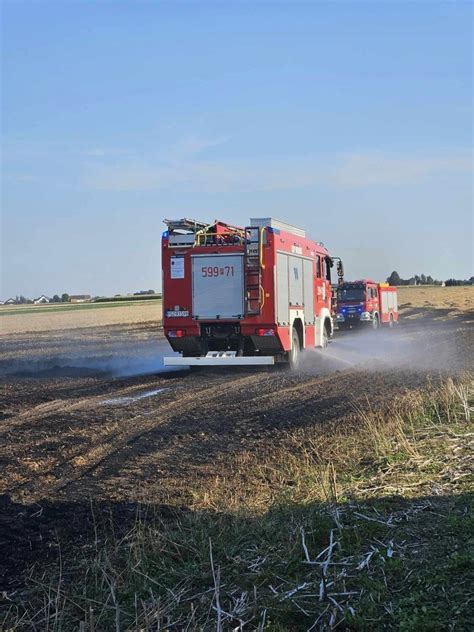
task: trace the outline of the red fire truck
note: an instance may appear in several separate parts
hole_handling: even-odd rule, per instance
[[[163,297],[163,322],[165,335],[174,351],[182,355],[164,358],[164,365],[257,365],[287,362],[293,367],[298,366],[301,349],[325,347],[333,332],[331,309],[331,270],[336,259],[338,274],[342,280],[343,269],[340,259],[332,257],[322,243],[317,243],[307,238],[304,230],[270,218],[250,219],[250,227],[240,228],[217,220],[211,224],[187,219],[165,220],[168,229],[162,237]]]
[[[357,281],[341,283],[337,290],[337,298],[336,321],[340,330],[346,330],[359,325],[367,325],[377,330],[382,324],[392,327],[399,321],[396,288],[391,286],[387,283],[377,283],[368,279],[363,279]]]

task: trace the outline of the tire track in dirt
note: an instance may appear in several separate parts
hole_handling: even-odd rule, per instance
[[[364,399],[367,392],[376,390],[380,393],[381,380],[373,381],[373,375],[347,371],[337,383],[332,376],[317,377],[298,374],[283,378],[276,375],[254,387],[258,389],[270,388],[248,398],[241,388],[235,390],[228,383],[225,409],[216,406],[216,398],[203,405],[188,407],[168,419],[166,424],[152,427],[147,431],[123,444],[91,468],[84,477],[68,483],[68,497],[83,498],[85,493],[92,497],[135,498],[139,494],[142,501],[187,503],[193,487],[199,479],[225,476],[227,457],[231,457],[242,451],[261,449],[271,450],[286,440],[291,429],[330,422],[343,422],[356,418],[355,401]],[[383,398],[405,391],[405,382],[399,376],[388,380]]]
[[[227,383],[220,386],[213,385],[205,387],[181,397],[161,406],[157,409],[139,414],[127,419],[122,419],[120,423],[122,427],[115,433],[100,437],[102,443],[85,451],[83,446],[77,450],[70,451],[62,450],[60,455],[64,458],[45,470],[36,472],[33,480],[27,480],[11,487],[9,491],[15,495],[20,494],[29,498],[52,494],[60,490],[97,467],[107,457],[114,454],[131,442],[135,441],[144,434],[164,424],[175,415],[177,407],[181,411],[195,406],[201,402],[212,401],[220,398],[229,388]],[[233,381],[233,387],[239,389],[245,388],[249,382],[255,384],[257,378],[252,374]],[[93,398],[79,402],[80,408],[86,410],[90,409],[93,404],[100,404],[102,398]],[[78,403],[70,405],[66,402],[62,411],[77,407]],[[59,410],[58,406],[53,406],[53,412],[57,415]],[[40,418],[44,419],[43,411],[40,406]],[[139,388],[135,387],[132,392],[136,392]],[[267,378],[263,375],[259,381]],[[34,414],[29,420],[35,420]],[[158,414],[161,420],[155,419]]]
[[[28,423],[36,422],[49,415],[55,413],[67,413],[89,407],[93,404],[101,404],[101,399],[106,400],[112,398],[117,398],[129,396],[138,391],[143,391],[144,385],[143,384],[106,392],[100,395],[71,399],[57,399],[36,405],[21,412],[17,415],[3,422],[0,438],[12,431]],[[167,388],[164,384],[162,388]]]
[[[33,477],[26,466],[23,473],[25,479],[7,490],[24,497],[33,498],[54,494],[87,477],[93,472],[96,478],[111,469],[123,467],[124,463],[143,451],[143,447],[135,446],[139,442],[149,442],[149,434],[166,439],[182,434],[191,438],[191,445],[182,451],[181,457],[193,457],[192,439],[197,429],[210,428],[209,432],[233,439],[232,432],[225,430],[228,419],[238,426],[243,424],[256,442],[260,433],[268,439],[266,415],[271,417],[271,428],[277,432],[289,423],[285,415],[292,419],[310,417],[330,403],[333,411],[326,411],[324,418],[340,415],[348,408],[340,392],[346,390],[341,380],[349,384],[360,381],[360,374],[353,372],[341,373],[337,385],[333,375],[320,376],[273,372],[247,375],[236,378],[235,374],[219,375],[216,382],[209,382],[214,376],[205,374],[186,379],[168,394],[174,399],[165,403],[160,400],[137,402],[141,413],[128,416],[128,406],[121,406],[118,421],[107,421],[104,433],[91,431],[88,418],[78,420],[86,423],[88,444],[75,448],[74,435],[68,434],[62,437],[61,460],[57,459],[44,468],[40,460]],[[48,410],[52,415],[53,425],[59,414],[74,410],[84,415],[113,396],[120,397],[143,390],[143,384],[72,402],[64,402],[63,408],[55,401],[52,406],[40,406],[31,411],[30,422],[49,423]],[[41,442],[35,445],[36,453],[41,453]],[[27,428],[28,442],[32,437],[31,428]],[[176,455],[172,453],[166,461],[176,460]],[[127,452],[131,453],[124,460],[121,455]],[[182,394],[187,385],[191,391]],[[110,410],[110,406],[104,405],[104,411]],[[24,462],[28,465],[28,451]],[[17,446],[21,454],[22,444]],[[221,433],[220,424],[225,429]]]

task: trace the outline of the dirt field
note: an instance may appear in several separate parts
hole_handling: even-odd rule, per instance
[[[405,319],[395,332],[336,334],[326,354],[308,353],[301,374],[272,370],[219,370],[162,372],[161,356],[169,351],[158,327],[156,305],[127,306],[86,312],[27,315],[12,320],[26,319],[22,334],[7,328],[0,340],[1,356],[0,447],[2,510],[0,515],[1,571],[0,590],[11,591],[21,584],[23,574],[34,561],[40,564],[54,554],[58,536],[69,538],[77,545],[91,537],[90,500],[128,516],[138,502],[189,508],[204,494],[208,484],[230,471],[242,453],[273,450],[286,441],[286,430],[317,424],[346,424],[354,417],[355,409],[370,400],[372,406],[389,406],[394,396],[419,389],[442,374],[461,372],[472,364],[474,288],[404,289],[399,293]]]
[[[12,308],[5,306],[0,307],[0,334],[5,335],[17,333],[53,331],[112,325],[161,322],[162,313],[160,300],[152,301],[134,301],[118,303],[105,303],[59,306],[55,305],[41,306],[24,306]]]
[[[455,287],[419,286],[415,287],[411,286],[404,286],[397,289],[400,304],[405,311],[409,308],[435,308],[439,310],[460,311],[470,311],[474,310],[474,288],[470,286]]]

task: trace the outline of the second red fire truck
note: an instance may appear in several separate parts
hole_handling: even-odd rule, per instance
[[[395,287],[391,287],[388,283],[377,283],[368,279],[363,279],[358,281],[341,283],[337,289],[337,308],[336,319],[339,330],[346,330],[358,326],[368,326],[377,330],[381,325],[394,326],[398,321],[398,315],[397,292]]]
[[[165,365],[231,365],[288,363],[293,367],[297,367],[302,349],[324,348],[333,333],[331,273],[335,263],[341,281],[343,272],[341,260],[331,256],[323,244],[307,238],[304,230],[270,218],[250,219],[250,226],[240,228],[217,220],[211,224],[187,219],[165,220],[168,229],[162,236],[163,297],[163,318],[164,332],[173,350],[181,354],[163,359]]]

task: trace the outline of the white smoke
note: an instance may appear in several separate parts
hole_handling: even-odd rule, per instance
[[[463,332],[463,328],[457,328],[448,322],[435,328],[406,326],[401,325],[392,329],[383,329],[376,331],[369,329],[354,329],[347,332],[337,332],[326,350],[310,350],[303,353],[302,371],[327,373],[352,369],[370,370],[379,371],[403,368],[413,370],[428,371],[440,373],[465,369],[468,362],[462,346],[462,338],[458,335]]]

